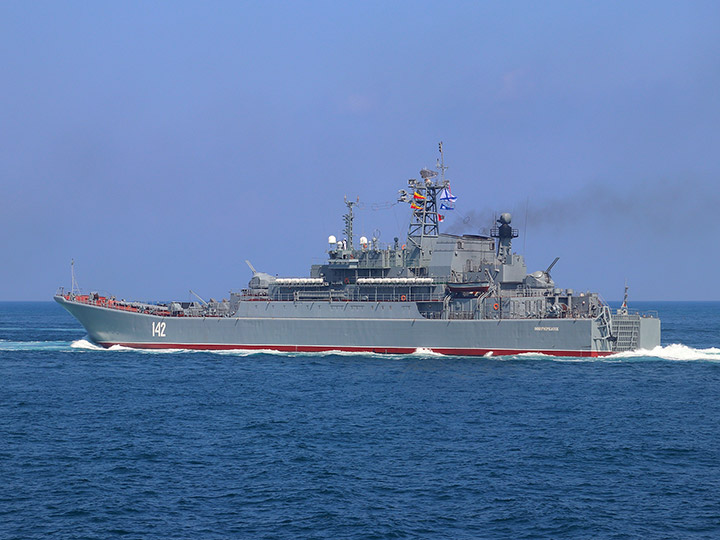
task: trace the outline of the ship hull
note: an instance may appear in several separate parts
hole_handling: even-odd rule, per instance
[[[80,303],[57,296],[56,300],[83,325],[92,341],[105,347],[116,345],[152,349],[241,350],[272,350],[290,352],[342,351],[405,354],[421,349],[443,354],[468,356],[505,355],[535,352],[556,356],[594,357],[612,354],[607,341],[601,336],[597,321],[593,319],[511,319],[465,320],[424,319],[413,303],[325,302],[250,302],[241,304],[236,317],[165,317],[113,309]]]

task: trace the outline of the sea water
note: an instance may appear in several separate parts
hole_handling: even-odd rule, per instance
[[[637,303],[632,307],[657,310],[663,322],[663,347],[599,359],[559,358],[534,354],[486,358],[445,357],[420,351],[410,356],[351,354],[281,354],[277,353],[102,350],[88,342],[82,327],[59,306],[49,303],[0,303],[0,538],[449,538],[720,538],[720,303]]]

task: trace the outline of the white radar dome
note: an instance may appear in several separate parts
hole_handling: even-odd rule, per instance
[[[368,243],[367,237],[363,236],[361,237],[360,238],[360,244],[364,245]]]
[[[336,244],[337,242],[337,240],[335,236],[334,235],[330,235],[328,238],[328,243],[331,244]]]

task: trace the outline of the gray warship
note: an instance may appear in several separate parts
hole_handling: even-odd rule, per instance
[[[633,312],[627,308],[627,290],[622,306],[615,311],[594,292],[578,292],[556,286],[550,273],[558,258],[547,269],[528,273],[523,256],[513,251],[512,242],[518,235],[509,213],[500,214],[488,235],[440,233],[444,214],[454,209],[456,197],[451,194],[441,143],[437,170],[421,169],[419,179],[412,179],[399,192],[397,203],[410,206],[410,220],[406,241],[383,246],[377,238],[360,237],[356,244],[353,226],[357,201],[346,200],[343,237],[330,236],[327,262],[312,266],[308,277],[277,277],[257,270],[248,262],[252,275],[247,288],[230,292],[229,300],[155,303],[126,301],[97,293],[82,294],[73,283],[69,291],[60,288],[53,298],[83,325],[91,341],[104,347],[121,346],[152,349],[265,350],[292,352],[344,351],[403,354],[421,351],[452,355],[482,356],[539,353],[556,356],[595,357],[637,349],[650,349],[660,344],[660,321],[656,314]]]

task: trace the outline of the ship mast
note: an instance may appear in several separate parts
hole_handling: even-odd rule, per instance
[[[355,201],[349,201],[345,195],[345,203],[348,208],[348,213],[343,216],[345,224],[344,233],[350,250],[354,249],[353,248],[353,223],[354,217],[353,210],[353,206],[357,206],[359,203],[359,198]]]
[[[439,147],[440,158],[437,162],[437,168],[440,172],[441,179],[441,183],[445,184],[445,172],[448,167],[444,166],[444,160],[443,143],[441,140],[438,145]]]
[[[75,295],[77,290],[78,294],[79,292],[79,288],[78,288],[75,276],[74,269],[74,259],[71,259],[71,295]]]
[[[442,141],[439,145],[440,157],[437,161],[437,168],[440,174],[440,179],[436,180],[438,172],[423,168],[420,172],[422,180],[412,179],[408,180],[408,187],[410,191],[400,190],[399,202],[410,202],[412,211],[408,233],[408,244],[420,249],[424,238],[434,238],[439,236],[439,224],[437,199],[438,193],[449,185],[449,181],[445,179],[445,171],[449,168],[444,165],[444,157]]]

